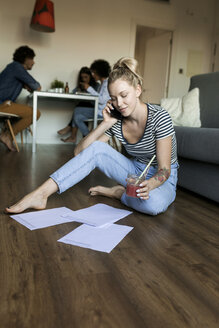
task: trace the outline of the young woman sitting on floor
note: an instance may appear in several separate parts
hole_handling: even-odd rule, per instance
[[[19,213],[28,208],[42,209],[46,207],[48,197],[55,192],[61,193],[75,185],[90,173],[93,169],[98,168],[110,178],[117,181],[118,185],[111,188],[100,186],[93,187],[88,190],[91,195],[102,195],[119,199],[124,204],[138,211],[146,214],[155,215],[165,211],[171,203],[175,200],[178,168],[176,148],[176,140],[173,125],[170,117],[166,110],[157,105],[142,102],[140,98],[142,90],[142,80],[138,73],[136,60],[131,58],[122,58],[115,64],[108,81],[108,88],[111,99],[103,110],[103,121],[80,142],[74,151],[76,156],[51,175],[49,179],[34,191],[27,195],[16,204],[5,210],[10,213]],[[139,187],[136,198],[126,195],[127,177],[128,173],[141,174],[153,155],[157,155],[153,161],[146,178]],[[132,158],[127,158],[106,143],[113,134],[118,138]],[[120,119],[114,118],[110,113],[116,109],[121,115]]]

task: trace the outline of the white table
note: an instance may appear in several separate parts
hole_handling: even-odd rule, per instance
[[[70,94],[60,93],[41,91],[34,91],[33,94],[33,129],[32,148],[32,153],[36,152],[36,135],[37,115],[37,105],[38,97],[42,97],[61,98],[71,99],[80,100],[91,100],[95,102],[94,111],[93,128],[96,128],[97,124],[98,108],[98,96],[89,95],[83,94]]]

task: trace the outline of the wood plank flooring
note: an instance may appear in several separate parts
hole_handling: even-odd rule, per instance
[[[71,145],[38,145],[37,154],[31,154],[31,145],[25,145],[20,153],[10,153],[0,144],[0,193],[1,197],[0,230],[0,327],[5,328],[151,328],[179,328],[186,327],[219,328],[219,257],[218,252],[219,238],[219,209],[218,204],[181,189],[177,191],[176,202],[163,214],[153,217],[135,212],[118,223],[135,227],[110,254],[103,253],[56,242],[59,238],[76,228],[79,224],[69,223],[35,231],[31,231],[20,225],[3,213],[3,209],[16,201],[22,196],[39,185],[55,170],[72,157],[73,149]],[[49,198],[48,208],[65,206],[74,210],[101,203],[121,208],[127,208],[118,201],[99,196],[92,197],[87,194],[88,187],[101,183],[110,186],[116,184],[104,176],[100,171],[96,170],[74,187],[61,195],[56,194]]]

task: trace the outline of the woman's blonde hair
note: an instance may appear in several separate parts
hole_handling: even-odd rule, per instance
[[[123,57],[120,59],[114,64],[113,69],[109,75],[108,82],[108,84],[110,84],[121,78],[122,79],[126,81],[131,85],[136,88],[138,84],[142,87],[143,80],[138,71],[138,63],[136,59],[128,57]]]

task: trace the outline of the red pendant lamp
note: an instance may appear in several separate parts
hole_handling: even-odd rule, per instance
[[[30,26],[32,29],[43,32],[53,32],[55,31],[54,12],[54,6],[52,1],[48,0],[36,0],[36,1],[31,21]]]

